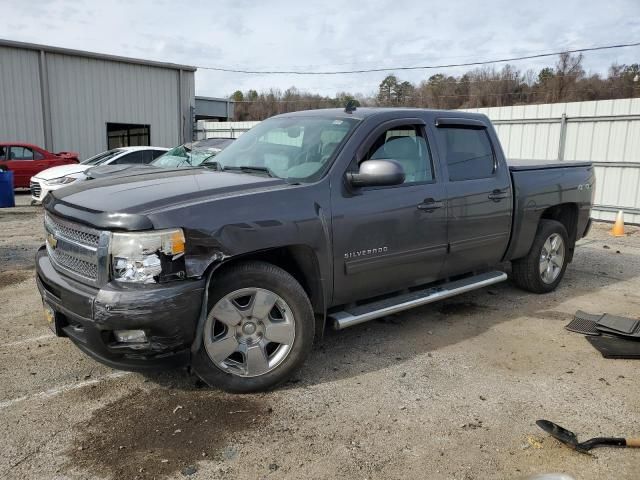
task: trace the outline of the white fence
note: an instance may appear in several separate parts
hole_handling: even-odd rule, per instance
[[[215,138],[236,138],[260,122],[256,121],[234,122],[223,122],[199,120],[196,125],[196,139]]]
[[[596,173],[595,203],[592,215],[595,219],[613,220],[618,209],[625,210],[625,222],[640,224],[640,98],[629,99],[487,108],[467,110],[486,114],[495,125],[507,157],[514,159],[559,160],[587,160],[594,162]],[[236,138],[259,122],[216,122],[198,121],[198,138],[225,137]]]

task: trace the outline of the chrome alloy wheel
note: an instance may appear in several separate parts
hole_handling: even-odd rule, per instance
[[[565,246],[561,235],[554,233],[549,236],[543,245],[541,252],[539,270],[542,281],[547,284],[551,284],[557,279],[561,272],[564,264],[565,254]]]
[[[245,288],[229,293],[216,303],[210,312],[205,323],[204,340],[206,352],[215,365],[223,371],[242,377],[254,377],[266,374],[276,368],[290,353],[295,337],[295,321],[292,310],[281,297],[269,290],[258,288]]]

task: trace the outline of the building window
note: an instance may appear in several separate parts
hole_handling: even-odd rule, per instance
[[[150,125],[127,124],[115,123],[107,123],[107,135],[108,149],[110,150],[115,148],[133,146],[150,146]]]

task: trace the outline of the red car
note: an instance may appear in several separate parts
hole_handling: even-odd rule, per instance
[[[47,151],[35,145],[23,143],[0,143],[0,170],[8,170],[13,172],[14,176],[14,188],[29,188],[29,184],[30,178],[41,171],[55,166],[78,163],[78,153],[74,152],[61,152],[54,154]]]

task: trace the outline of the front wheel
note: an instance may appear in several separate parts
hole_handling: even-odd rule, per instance
[[[248,262],[231,268],[218,277],[213,277],[209,300],[209,313],[204,326],[202,345],[193,358],[192,366],[196,374],[209,385],[234,393],[244,393],[267,390],[283,382],[301,366],[312,347],[314,331],[314,317],[309,300],[303,288],[291,275],[279,267],[263,262]]]
[[[512,279],[521,288],[536,293],[545,293],[555,290],[563,277],[567,266],[568,236],[566,229],[562,223],[554,220],[542,219],[539,224],[534,241],[529,252],[525,257],[512,261]]]

